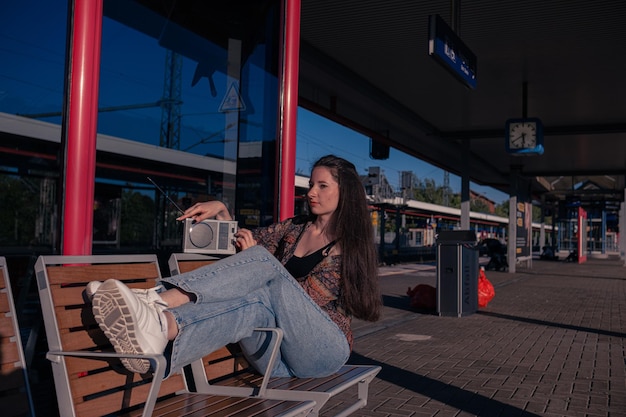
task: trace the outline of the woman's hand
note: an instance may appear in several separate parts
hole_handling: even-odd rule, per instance
[[[194,205],[185,211],[184,214],[177,218],[179,221],[187,218],[191,218],[198,222],[210,218],[214,218],[218,220],[233,220],[225,204],[220,201],[215,200],[213,201],[202,202]]]
[[[252,233],[249,229],[240,228],[235,235],[235,244],[238,249],[244,250],[253,246],[257,245],[257,241],[253,237]]]

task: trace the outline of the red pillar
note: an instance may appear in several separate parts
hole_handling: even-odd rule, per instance
[[[65,188],[63,210],[63,255],[90,255],[92,250],[93,229],[93,216],[98,106],[98,90],[100,61],[103,0],[74,0],[73,31],[71,42],[71,69],[69,91],[69,101],[66,132],[65,177]]]
[[[284,0],[285,6],[285,20],[283,36],[282,94],[281,107],[282,118],[279,148],[280,156],[278,160],[279,166],[278,185],[279,199],[278,216],[281,221],[294,215],[295,188],[296,133],[298,103],[299,48],[300,40],[300,13],[301,7],[300,0]]]

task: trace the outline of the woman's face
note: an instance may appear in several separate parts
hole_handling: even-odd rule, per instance
[[[309,183],[309,190],[307,194],[308,201],[311,212],[317,216],[332,215],[338,206],[339,200],[339,185],[331,173],[329,168],[320,166],[313,169]]]

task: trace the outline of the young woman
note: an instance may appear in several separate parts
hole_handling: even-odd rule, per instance
[[[117,280],[90,283],[86,292],[92,297],[94,317],[117,351],[125,353],[164,353],[168,360],[169,374],[229,343],[239,342],[246,357],[257,370],[262,371],[269,360],[268,334],[252,331],[258,327],[280,327],[284,333],[280,356],[271,372],[275,376],[322,377],[337,371],[348,359],[352,348],[351,317],[375,322],[379,317],[382,305],[378,287],[377,258],[363,186],[353,164],[341,158],[330,155],[321,158],[313,165],[307,198],[310,214],[253,230],[241,229],[236,233],[237,254],[188,273],[162,279],[160,288],[133,291]],[[178,219],[192,218],[198,221],[210,218],[230,221],[231,217],[223,202],[212,201],[195,204]],[[124,366],[133,372],[146,373],[149,369],[149,361],[140,359],[123,359]]]

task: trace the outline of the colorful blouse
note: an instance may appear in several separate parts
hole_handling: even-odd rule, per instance
[[[351,318],[346,313],[339,300],[341,289],[341,255],[331,255],[327,256],[310,271],[308,275],[298,280],[310,297],[322,308],[344,333],[351,348],[353,343],[353,337],[351,329]],[[264,247],[271,253],[284,265],[288,262],[293,255],[303,231],[311,225],[311,220],[305,216],[296,217],[265,227],[256,229],[252,231],[254,238],[258,244]]]

